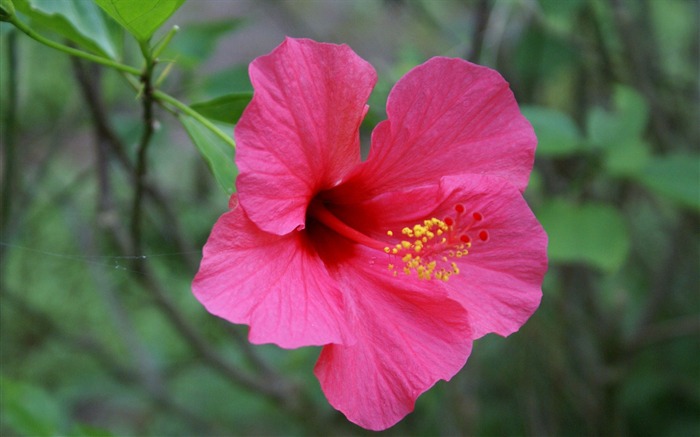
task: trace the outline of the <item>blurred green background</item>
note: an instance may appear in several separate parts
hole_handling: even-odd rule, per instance
[[[460,57],[498,69],[508,81],[540,138],[535,168],[526,197],[550,236],[550,266],[541,307],[521,331],[506,339],[491,335],[477,341],[467,365],[450,383],[440,382],[418,400],[415,412],[388,431],[387,435],[534,435],[700,436],[700,2],[693,0],[397,0],[237,1],[187,0],[155,36],[161,36],[176,23],[181,29],[165,52],[159,74],[174,60],[160,87],[188,103],[250,90],[246,64],[278,45],[286,35],[347,44],[375,66],[380,77],[362,133],[366,147],[372,126],[384,118],[385,95],[404,72],[434,55]],[[201,249],[215,220],[227,207],[227,198],[176,117],[156,107],[157,129],[148,152],[141,249],[133,253],[125,243],[132,212],[133,170],[143,124],[140,101],[119,73],[72,59],[1,23],[2,198],[0,341],[0,435],[367,435],[328,406],[311,371],[319,349],[281,350],[273,346],[248,346],[245,327],[232,326],[207,314],[189,292]],[[139,67],[139,48],[96,8],[105,24],[115,56]],[[78,15],[20,16],[41,34],[60,42],[66,35],[56,31],[56,21],[86,19]],[[52,0],[24,0],[18,3],[47,6]]]

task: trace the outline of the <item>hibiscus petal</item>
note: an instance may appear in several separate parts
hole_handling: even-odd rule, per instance
[[[472,236],[472,245],[467,256],[457,259],[460,273],[451,277],[447,283],[452,298],[460,302],[467,310],[475,339],[492,332],[506,336],[518,330],[538,307],[542,296],[541,285],[547,269],[547,236],[518,190],[509,183],[497,177],[479,176],[462,177],[452,176],[441,179],[442,190],[448,194],[439,210],[446,211],[458,204],[464,205],[468,214],[479,211],[484,218],[469,231]],[[482,230],[488,231],[488,240],[484,243],[478,236]]]
[[[504,336],[518,330],[537,308],[541,299],[541,283],[547,268],[546,248],[547,237],[517,188],[504,179],[492,176],[466,174],[442,178],[439,183],[410,188],[403,191],[385,193],[353,205],[344,205],[335,209],[337,215],[344,221],[368,236],[385,241],[390,248],[405,238],[400,232],[404,227],[412,228],[427,219],[434,218],[456,217],[455,205],[464,205],[466,216],[463,225],[469,225],[473,213],[478,211],[484,218],[468,231],[473,244],[466,257],[448,259],[457,263],[461,273],[451,276],[446,285],[452,298],[460,302],[467,309],[475,339],[493,331]],[[488,242],[482,242],[478,236],[482,230],[488,231]],[[399,258],[395,262],[400,272],[404,268]],[[393,238],[386,235],[389,230],[393,231]]]
[[[368,429],[381,430],[393,425],[413,410],[416,398],[441,379],[448,380],[463,367],[471,351],[471,334],[466,311],[456,302],[447,298],[441,284],[424,282],[408,277],[394,277],[378,262],[370,266],[367,261],[375,258],[377,254],[367,249],[355,247],[356,255],[340,263],[331,271],[347,296],[348,310],[354,320],[357,342],[352,345],[329,345],[324,347],[315,368],[315,373],[328,400],[337,409],[344,413],[350,421]],[[346,255],[349,249],[336,246],[335,250]]]
[[[387,106],[388,120],[379,124],[373,133],[371,152],[361,172],[360,185],[371,194],[400,189],[409,184],[419,185],[424,182],[433,182],[442,176],[465,173],[496,175],[509,180],[523,192],[526,187],[533,162],[537,140],[530,124],[520,112],[508,84],[496,71],[458,59],[446,58],[434,58],[408,72],[395,86],[389,96]]]
[[[273,343],[286,348],[333,343],[351,343],[354,337],[347,331],[343,298],[311,244],[307,240],[304,232],[296,232],[282,237],[262,231],[251,222],[240,207],[235,206],[234,195],[233,209],[222,215],[215,225],[203,250],[204,256],[192,286],[195,296],[210,312],[231,322],[250,325],[249,340],[254,343]]]
[[[280,235],[305,227],[306,206],[315,194],[339,183],[350,169],[360,162],[359,127],[367,109],[366,102],[376,80],[376,73],[370,64],[358,57],[348,46],[319,43],[288,38],[269,55],[257,58],[250,66],[250,75],[255,91],[253,99],[246,109],[235,129],[237,148],[236,161],[240,172],[236,183],[241,204],[252,221],[265,231]]]

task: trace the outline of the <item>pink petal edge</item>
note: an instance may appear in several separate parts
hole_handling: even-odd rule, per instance
[[[435,181],[443,176],[466,173],[495,175],[507,179],[522,192],[526,187],[532,167],[537,140],[532,127],[521,113],[508,84],[498,72],[460,59],[436,57],[414,68],[396,83],[389,96],[387,104],[388,119],[378,124],[373,133],[370,155],[357,175],[357,186],[351,189],[369,191],[371,196],[383,192],[397,190],[408,183],[415,185]]]
[[[357,339],[353,345],[329,345],[324,347],[314,371],[329,402],[352,422],[370,430],[381,430],[391,427],[413,410],[416,399],[440,379],[449,380],[463,367],[471,351],[471,333],[466,312],[462,306],[447,297],[442,287],[406,277],[399,281],[392,277],[383,265],[369,264],[376,252],[356,246],[354,256],[340,263],[330,272],[348,298],[348,305]],[[338,248],[329,250],[342,250],[345,256],[347,250]]]
[[[348,46],[320,43],[304,39],[288,38],[269,54],[255,59],[250,66],[250,75],[255,91],[253,99],[244,112],[235,130],[237,145],[236,162],[240,172],[237,181],[239,198],[250,219],[263,230],[280,235],[304,228],[306,208],[312,197],[319,191],[334,186],[360,162],[359,127],[367,109],[366,102],[376,81],[376,73],[372,66],[355,54]]]
[[[193,293],[208,311],[233,323],[250,325],[249,339],[253,343],[273,343],[285,348],[334,343],[352,343],[355,337],[347,329],[343,297],[315,251],[301,231],[282,237],[262,231],[251,222],[239,206],[234,206],[232,210],[222,215],[215,225],[203,250],[204,255],[198,272],[192,284]]]
[[[448,210],[458,204],[465,205],[467,215],[478,212],[484,217],[471,228],[472,245],[468,255],[456,260],[461,273],[451,277],[447,285],[451,297],[459,302],[468,310],[474,338],[479,338],[488,333],[496,333],[505,337],[518,330],[529,318],[539,306],[542,296],[541,284],[547,269],[547,236],[518,189],[499,177],[469,175],[469,177],[449,176],[441,180],[441,189],[446,195],[440,209]],[[483,229],[488,233],[488,241],[482,242],[478,236]]]

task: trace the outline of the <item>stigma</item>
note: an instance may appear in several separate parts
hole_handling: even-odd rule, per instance
[[[410,227],[404,227],[400,232],[401,236],[395,245],[383,247],[384,252],[395,258],[397,262],[388,264],[388,268],[396,277],[401,272],[406,275],[415,274],[419,279],[426,280],[434,279],[448,281],[450,277],[461,273],[456,260],[468,255],[473,241],[471,234],[475,225],[483,221],[483,215],[477,211],[469,215],[465,214],[465,207],[458,203],[454,208],[454,216],[449,216],[442,219],[434,217],[425,220]],[[488,241],[489,237],[488,231],[482,229],[475,235],[477,241],[484,242]],[[386,236],[393,237],[395,232],[389,229]]]

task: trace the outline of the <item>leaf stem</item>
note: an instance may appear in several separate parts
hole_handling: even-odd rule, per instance
[[[99,56],[61,44],[48,39],[37,33],[18,19],[16,15],[12,15],[8,21],[14,25],[18,29],[33,39],[43,44],[76,57],[80,57],[91,61],[100,64],[134,75],[141,75],[141,70],[131,66],[120,63],[111,59]]]
[[[175,107],[179,110],[195,119],[221,139],[232,148],[235,149],[236,145],[232,137],[223,132],[211,122],[199,113],[187,105],[173,97],[159,90],[154,90],[153,95],[156,99],[169,104]]]
[[[170,30],[154,47],[152,54],[153,58],[157,59],[165,48],[166,48],[174,36],[179,30],[179,26],[175,25]]]

